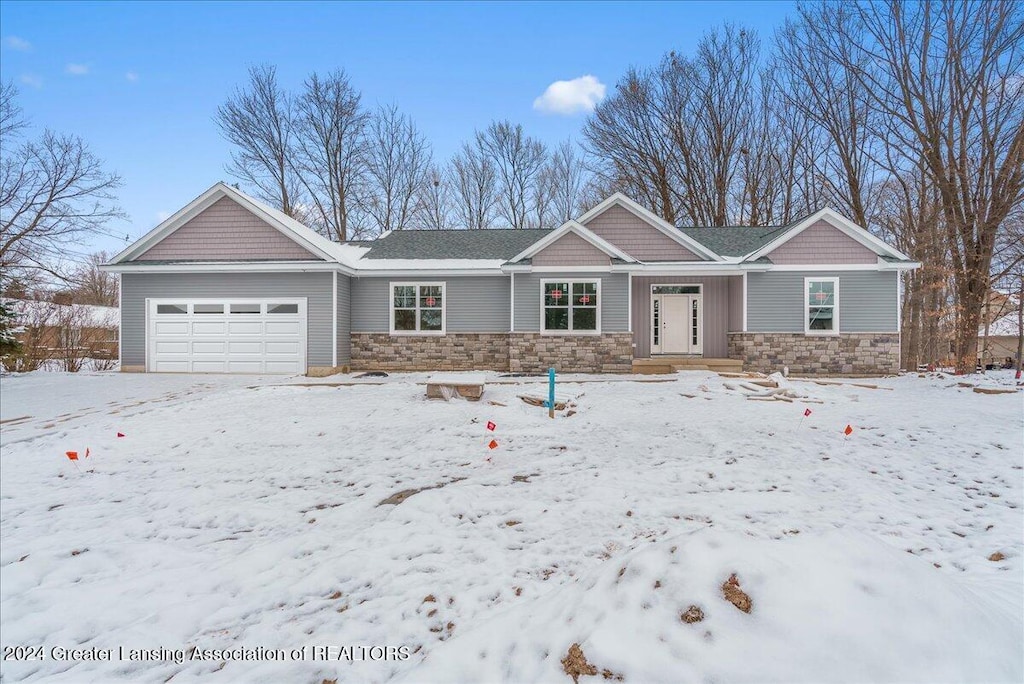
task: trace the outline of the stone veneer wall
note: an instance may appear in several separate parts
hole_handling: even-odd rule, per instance
[[[510,333],[509,338],[509,368],[510,372],[533,373],[542,373],[553,367],[559,372],[612,373],[628,373],[632,371],[633,352],[632,347],[632,333],[616,332],[597,335],[544,335],[537,333]]]
[[[486,370],[509,371],[509,342],[507,333],[464,333],[433,336],[393,336],[387,333],[351,333],[351,366],[357,370],[380,370],[387,371]]]
[[[900,338],[898,333],[843,333],[837,336],[811,336],[794,333],[728,333],[730,358],[743,360],[745,370],[767,372],[781,371],[785,365],[793,375],[880,375],[897,373],[900,368]]]

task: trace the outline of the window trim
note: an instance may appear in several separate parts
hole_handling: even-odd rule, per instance
[[[601,334],[603,301],[601,278],[545,278],[540,280],[539,293],[539,331],[541,335],[560,336],[593,336]],[[545,304],[544,300],[545,288],[548,283],[567,283],[570,291],[570,298],[573,285],[579,283],[592,283],[596,285],[595,293],[597,297],[596,316],[596,329],[576,331],[572,326],[571,303],[570,301],[569,330],[546,330],[545,325]]]
[[[840,281],[839,277],[804,277],[804,303],[803,308],[804,334],[808,336],[840,336]],[[810,325],[810,286],[812,282],[831,282],[833,286],[833,330],[811,330]]]
[[[389,333],[393,336],[446,336],[447,326],[446,318],[447,308],[447,290],[445,281],[389,281],[388,290],[389,324]],[[442,300],[441,309],[441,329],[437,331],[425,331],[419,330],[420,322],[419,287],[440,287]],[[394,288],[401,286],[416,286],[416,330],[395,330],[395,307]]]

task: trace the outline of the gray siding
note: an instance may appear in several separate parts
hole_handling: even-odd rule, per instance
[[[337,360],[339,366],[351,364],[351,277],[338,273],[337,278],[337,321],[338,325],[337,338]]]
[[[728,276],[728,331],[735,332],[743,330],[743,276]]]
[[[897,272],[861,271],[802,271],[796,272],[748,273],[748,332],[804,332],[804,277],[839,277],[839,332],[897,332]]]
[[[437,277],[425,276],[421,278],[356,277],[351,280],[351,332],[361,333],[372,332],[390,332],[390,303],[389,282],[446,282],[446,332],[460,333],[508,332],[510,319],[510,285],[508,276],[471,276]]]
[[[587,222],[586,227],[599,236],[635,258],[644,261],[695,261],[703,259],[628,210],[618,205],[613,205]]]
[[[122,291],[121,324],[122,328],[122,365],[144,366],[146,362],[146,298],[180,298],[184,299],[245,297],[249,298],[270,297],[307,298],[307,365],[312,366],[330,366],[332,361],[332,274],[328,272],[318,273],[126,273],[121,275]]]
[[[652,326],[651,315],[651,285],[702,285],[703,325],[703,356],[710,358],[728,358],[727,334],[729,314],[729,283],[730,277],[726,276],[659,276],[641,277],[633,276],[633,323],[634,355],[638,358],[650,358]]]
[[[599,249],[575,233],[569,232],[533,256],[531,260],[534,265],[575,266],[608,266],[610,262],[609,256]]]
[[[879,260],[876,253],[848,236],[825,220],[820,220],[767,255],[774,264],[875,264]]]
[[[169,260],[320,260],[318,258],[276,229],[263,221],[231,199],[224,196],[138,257],[136,261]]]
[[[553,273],[516,273],[515,278],[515,332],[535,332],[540,330],[541,281],[563,278],[567,280],[600,279],[601,283],[601,332],[618,332],[627,331],[629,323],[628,305],[628,274],[596,273],[574,273],[565,274]]]

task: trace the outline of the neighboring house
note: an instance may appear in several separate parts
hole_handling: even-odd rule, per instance
[[[634,360],[655,356],[741,359],[748,368],[774,372],[787,366],[793,373],[886,374],[899,370],[899,272],[920,265],[827,208],[783,227],[676,228],[619,193],[554,230],[392,231],[369,243],[334,244],[291,218],[219,182],[104,266],[121,275],[122,371],[330,374],[344,368],[396,370],[481,369],[534,373],[554,367],[563,372],[630,372]]]
[[[3,303],[14,315],[14,326],[12,332],[25,351],[43,360],[70,353],[84,357],[101,358],[118,358],[119,314],[118,308],[75,304],[66,305],[34,300],[5,299]]]
[[[1016,364],[1019,340],[1022,335],[1017,312],[1013,311],[995,320],[989,325],[987,339],[985,335],[985,326],[979,327],[978,336],[978,344],[979,356],[983,364],[994,364],[1001,367],[1009,359],[1014,366]]]

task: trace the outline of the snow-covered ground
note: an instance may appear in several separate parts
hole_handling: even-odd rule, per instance
[[[1021,681],[1024,677],[1024,393],[981,395],[957,381],[1013,388],[1011,371],[961,378],[910,375],[876,382],[892,390],[796,383],[815,402],[750,402],[714,374],[691,372],[640,383],[617,378],[559,386],[558,394],[574,398],[576,415],[553,419],[515,395],[544,392],[535,379],[488,385],[482,402],[426,400],[422,375],[391,376],[381,384],[333,386],[338,380],[42,373],[0,379],[0,641],[4,647],[44,647],[43,660],[0,661],[2,681],[389,681],[571,681],[560,662],[577,643],[588,663],[580,682],[779,681]],[[724,599],[722,586],[733,573],[753,604],[748,614]],[[174,662],[180,651],[190,649],[252,648],[202,659]],[[283,649],[285,661],[244,659],[258,649]],[[167,649],[148,661],[127,660],[127,649]],[[390,660],[356,647],[391,647]],[[693,605],[704,615],[697,623],[680,619]],[[76,468],[64,451],[91,452]],[[111,661],[80,659],[112,648]],[[60,649],[85,649],[67,661]]]

